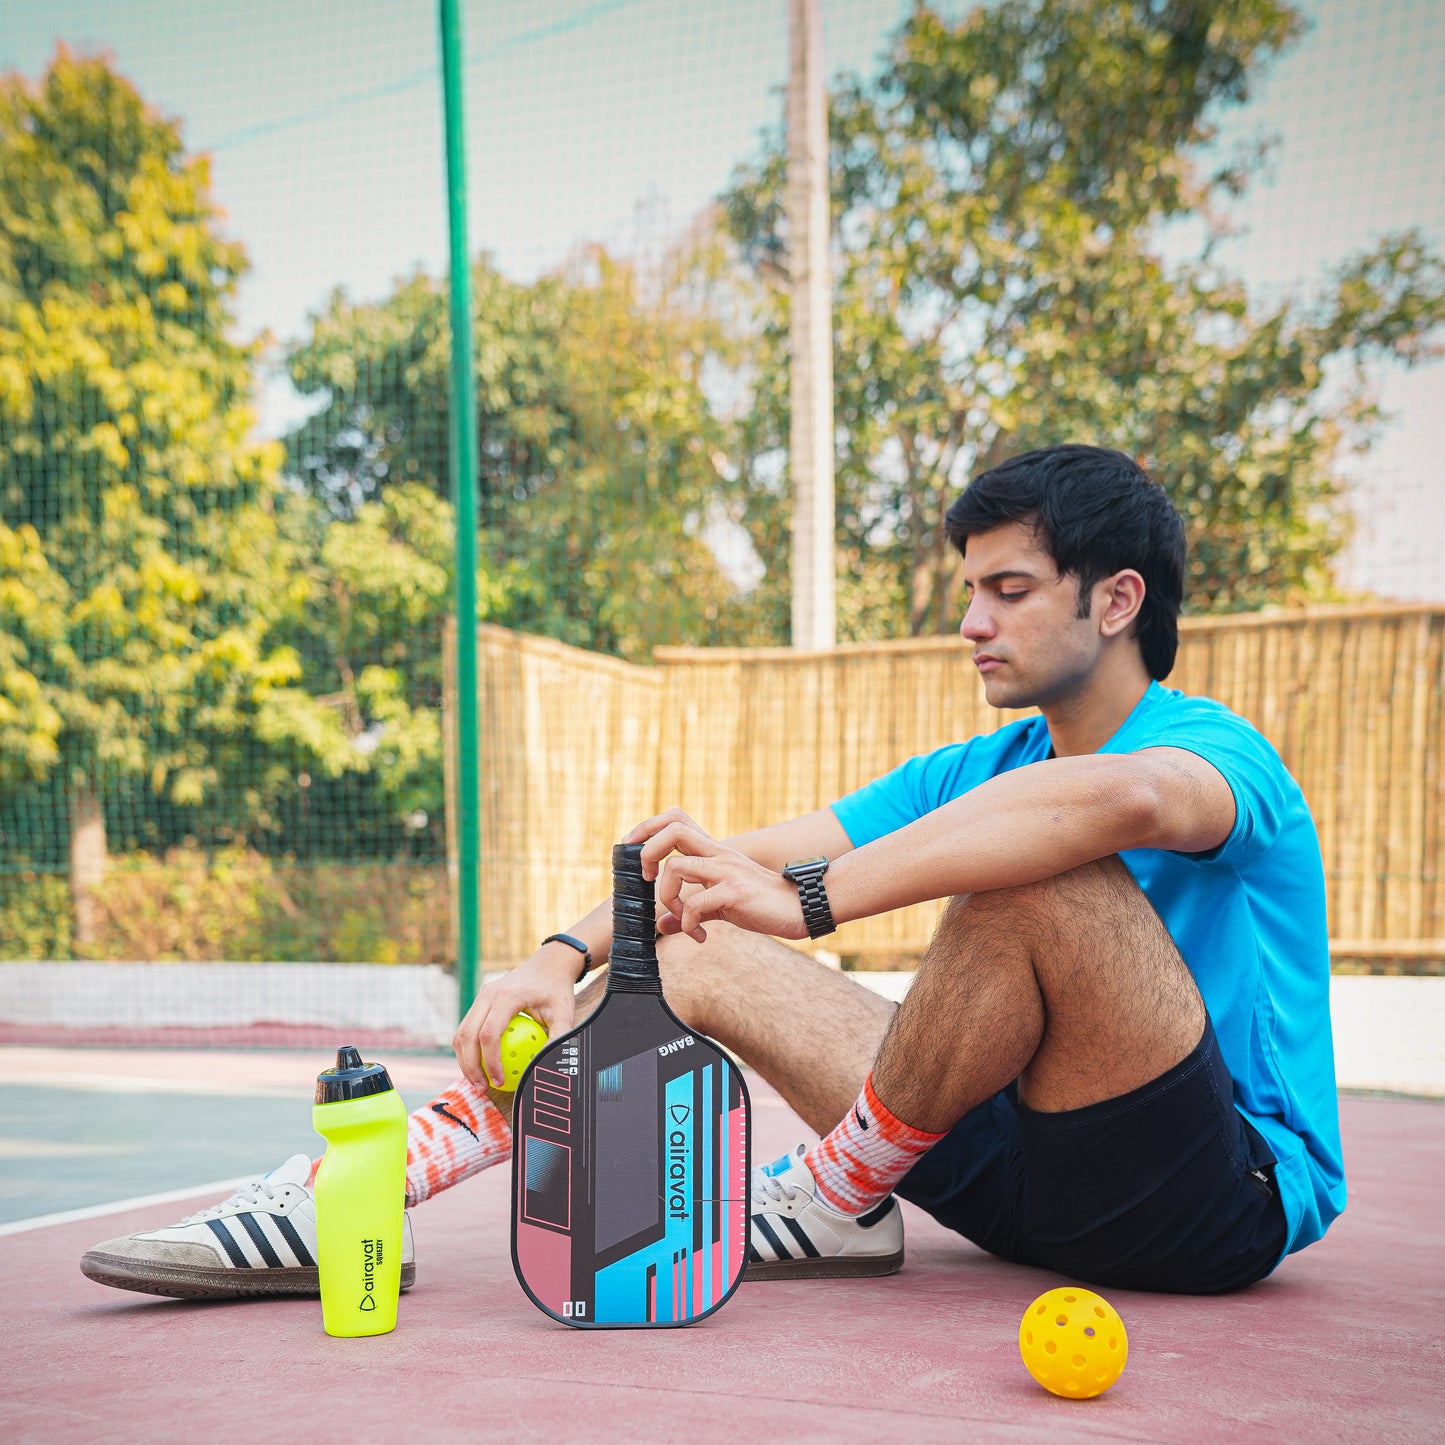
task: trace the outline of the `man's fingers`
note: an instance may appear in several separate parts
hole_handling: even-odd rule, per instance
[[[481,1054],[479,1048],[479,1037],[482,1026],[489,1019],[491,1011],[487,1003],[479,999],[468,1012],[454,1033],[453,1046],[458,1063],[464,1076],[477,1087],[486,1087],[488,1080],[482,1070]]]
[[[681,820],[669,822],[648,838],[642,849],[641,860],[644,877],[650,879],[655,878],[662,860],[674,852],[685,856],[702,857],[711,856],[719,852],[721,845],[689,819],[684,816]]]
[[[675,858],[670,860],[658,893],[668,909],[657,921],[658,933],[665,935],[684,933],[701,943],[707,939],[702,924],[721,915],[721,910],[733,895],[719,869],[714,866],[698,866],[690,860],[682,862]],[[683,884],[698,885],[684,898],[679,891]]]
[[[644,843],[667,826],[680,823],[696,827],[694,820],[679,808],[673,807],[640,823],[628,832],[622,841],[626,843]]]
[[[678,809],[672,809],[637,826],[628,836],[628,841],[642,843],[641,860],[644,877],[657,882],[656,897],[663,910],[657,924],[660,934],[684,933],[702,943],[707,937],[703,924],[712,919],[727,919],[727,910],[738,906],[767,877],[767,871],[745,855],[715,840]],[[684,889],[691,884],[692,891],[684,895]]]
[[[725,888],[720,886],[698,890],[685,900],[679,922],[680,931],[700,942],[706,941],[706,933],[702,925],[707,921],[721,917],[731,895]]]
[[[500,1040],[511,1020],[522,1011],[544,1013],[538,999],[513,989],[505,993],[500,992],[493,997],[491,1009],[478,1033],[478,1050],[489,1083],[499,1088],[504,1081],[505,1071],[500,1052]]]
[[[500,1055],[500,1039],[506,1025],[517,1010],[511,1004],[504,1004],[497,1000],[483,1027],[479,1030],[477,1039],[479,1055],[487,1076],[486,1081],[497,1087],[503,1082],[505,1072]]]
[[[458,1033],[455,1045],[459,1063],[465,1075],[479,1087],[500,1083],[504,1075],[500,1054],[500,1038],[509,1020],[522,1006],[494,987],[492,991],[484,991],[477,999]]]
[[[715,883],[721,875],[719,860],[704,859],[678,854],[666,859],[658,872],[656,897],[658,902],[675,916],[680,910],[680,894],[683,887],[689,884],[708,886]]]
[[[538,1007],[537,1018],[551,1039],[569,1031],[575,1024],[575,995],[569,993],[565,998]]]
[[[500,1086],[506,1073],[500,1056],[500,1040],[508,1024],[518,1013],[527,1012],[540,1023],[551,1039],[572,1028],[575,1017],[575,997],[570,990],[541,997],[532,990],[515,988],[505,991],[489,985],[495,991],[482,993],[454,1034],[453,1047],[463,1074],[477,1087]]]
[[[575,1020],[575,993],[570,989],[520,1004],[516,1012],[525,1011],[542,1026],[550,1039],[571,1029]]]

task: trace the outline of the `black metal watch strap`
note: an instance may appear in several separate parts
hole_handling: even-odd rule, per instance
[[[786,865],[783,872],[798,889],[805,924],[810,938],[814,940],[837,931],[823,879],[828,867],[828,860],[820,858]]]
[[[593,960],[588,946],[581,940],[571,935],[563,933],[553,933],[542,940],[542,945],[555,941],[560,942],[580,952],[583,956],[583,967],[578,976],[578,982],[593,968]]]

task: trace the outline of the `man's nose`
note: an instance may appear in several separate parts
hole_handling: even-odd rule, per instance
[[[994,634],[993,624],[986,605],[976,593],[970,600],[960,625],[960,633],[965,640],[980,641]]]

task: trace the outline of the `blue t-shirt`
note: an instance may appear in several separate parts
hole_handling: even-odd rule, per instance
[[[1154,849],[1129,850],[1120,855],[1163,921],[1198,983],[1234,1083],[1236,1106],[1264,1137],[1277,1157],[1276,1177],[1288,1225],[1287,1254],[1319,1239],[1346,1202],[1329,1009],[1329,962],[1323,869],[1316,831],[1301,791],[1268,741],[1245,721],[1214,700],[1192,697],[1154,682],[1101,753],[1122,754],[1162,745],[1190,751],[1210,762],[1229,783],[1237,806],[1234,825],[1223,845],[1206,853],[1189,855]],[[831,806],[855,847],[895,831],[1001,773],[1048,758],[1052,742],[1041,715],[914,758]]]

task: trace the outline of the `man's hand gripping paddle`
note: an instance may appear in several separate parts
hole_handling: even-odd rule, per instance
[[[517,1278],[534,1303],[553,1318],[575,1327],[668,1327],[690,1323],[711,1314],[731,1296],[745,1272],[748,1240],[749,1100],[740,1072],[720,1048],[679,1021],[663,1000],[656,954],[654,885],[642,877],[640,844],[613,848],[613,940],[604,1001],[584,1024],[548,1044],[529,1065],[515,1093],[512,1252]]]

